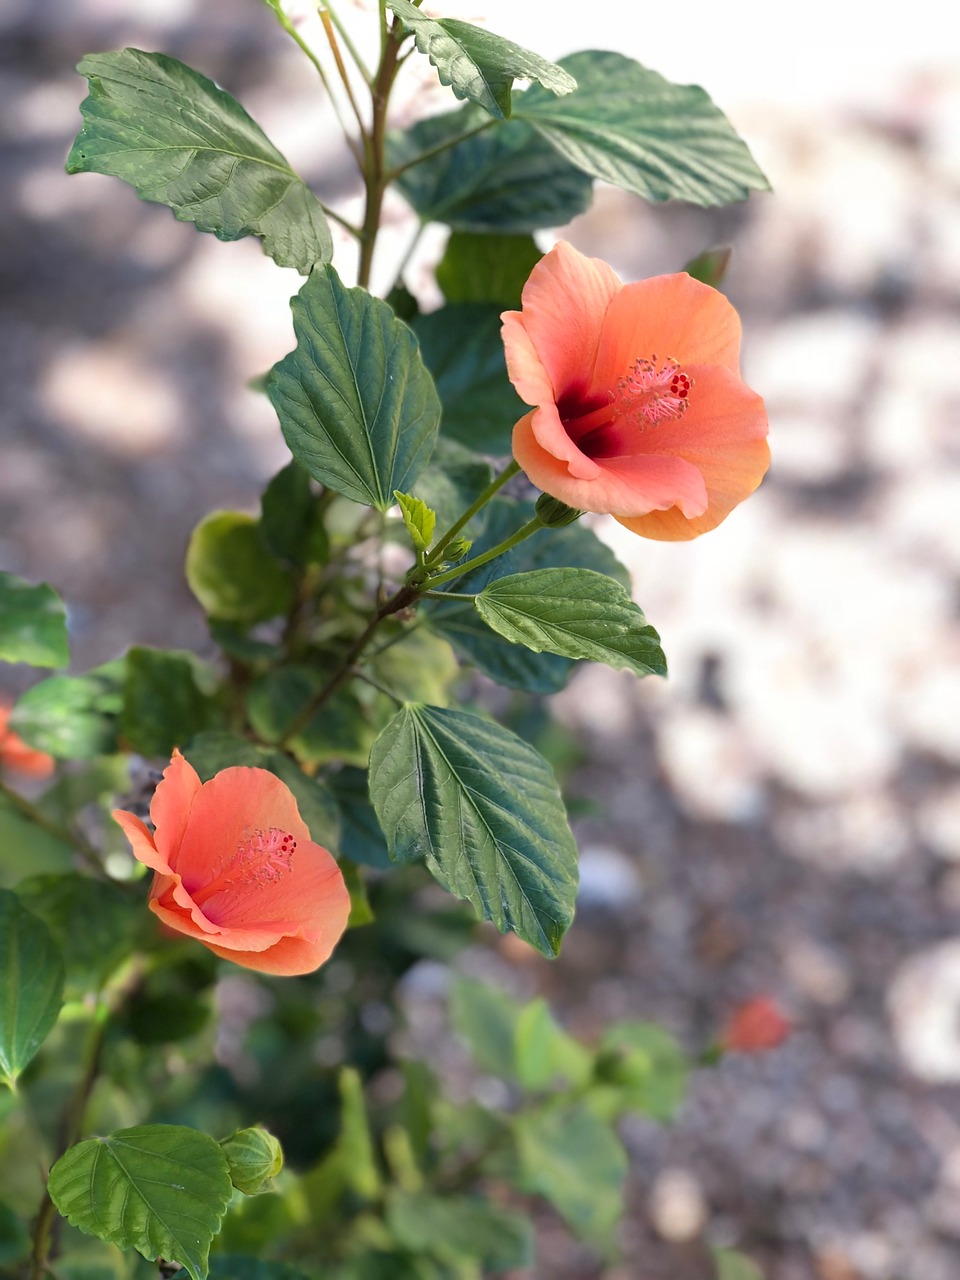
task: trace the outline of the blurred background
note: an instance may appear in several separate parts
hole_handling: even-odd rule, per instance
[[[666,1131],[638,1118],[624,1132],[633,1157],[623,1261],[608,1280],[684,1280],[688,1241],[740,1245],[776,1280],[954,1280],[960,1273],[960,310],[960,61],[931,5],[915,4],[892,25],[852,0],[817,0],[796,11],[752,0],[721,6],[693,0],[642,13],[630,2],[591,6],[589,25],[554,5],[452,0],[442,8],[554,57],[585,47],[620,49],[677,81],[702,83],[751,144],[775,191],[725,211],[656,207],[609,188],[564,235],[629,279],[676,269],[708,245],[734,246],[726,288],[744,318],[744,376],[768,401],[774,466],[761,491],[715,532],[689,545],[642,542],[612,522],[595,525],[633,572],[635,596],[661,634],[672,669],[667,683],[586,668],[554,702],[583,859],[582,907],[557,964],[499,940],[467,963],[520,994],[546,993],[572,1030],[588,1037],[611,1017],[653,1017],[698,1049],[742,999],[771,992],[796,1022],[790,1041],[772,1054],[731,1058],[696,1079],[679,1123]],[[263,482],[287,457],[269,404],[244,386],[293,346],[288,304],[300,278],[273,266],[253,240],[227,245],[197,234],[113,179],[62,171],[86,86],[72,69],[83,53],[131,45],[177,55],[233,92],[322,197],[348,215],[359,206],[354,174],[310,66],[256,0],[5,0],[0,21],[0,566],[59,588],[69,604],[77,669],[107,660],[132,643],[207,648],[204,622],[181,577],[190,529],[211,508],[254,507]],[[538,1277],[592,1277],[592,1262],[545,1218]],[[399,99],[397,123],[449,104],[423,63]],[[411,232],[400,198],[387,207],[383,281]],[[428,235],[407,279],[428,300],[427,272],[443,248]],[[411,991],[413,1034],[429,1022],[429,982]],[[350,277],[353,249],[339,242],[337,266]]]

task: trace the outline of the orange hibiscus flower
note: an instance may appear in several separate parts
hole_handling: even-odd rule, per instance
[[[682,272],[623,285],[609,266],[561,242],[535,266],[522,292],[522,311],[503,313],[503,337],[509,376],[523,401],[537,407],[514,426],[513,456],[534,484],[572,507],[612,514],[622,525],[643,536],[665,540],[686,540],[712,529],[758,486],[769,464],[766,415],[762,399],[739,379],[740,322],[724,295]]]
[[[292,793],[279,778],[263,768],[229,767],[205,783],[177,750],[153,796],[150,812],[154,833],[134,814],[118,809],[112,814],[131,842],[135,856],[155,873],[148,906],[168,927],[197,939],[219,956],[254,970],[286,976],[311,972],[327,960],[345,928],[351,904],[344,880],[332,854],[312,841]]]
[[[0,768],[11,770],[27,777],[42,779],[50,777],[55,769],[55,760],[48,754],[30,747],[15,733],[8,728],[11,711],[10,705],[0,704]]]

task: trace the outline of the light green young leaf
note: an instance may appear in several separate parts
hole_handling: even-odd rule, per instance
[[[466,1042],[477,1065],[484,1072],[507,1079],[515,1078],[516,1071],[516,1031],[521,1009],[517,1002],[505,992],[488,984],[457,975],[451,983],[449,995],[449,1014],[453,1028]]]
[[[577,882],[577,852],[553,773],[535,749],[502,727],[468,713],[408,703],[374,742],[370,758],[371,797],[393,857],[401,862],[425,859],[428,869],[449,892],[469,900],[480,916],[491,920],[503,932],[510,930],[546,954],[555,956],[573,915]]]
[[[61,1007],[64,981],[64,968],[62,956],[46,925],[22,906],[16,894],[0,889],[0,1076],[12,1089],[22,1070],[33,1058],[55,1023]]]
[[[437,517],[436,512],[431,509],[421,499],[396,490],[394,496],[400,508],[404,523],[414,545],[421,552],[427,551],[433,539]]]
[[[563,157],[528,124],[513,120],[443,150],[403,171],[396,184],[424,222],[435,221],[463,231],[523,234],[544,227],[563,226],[589,207],[594,181]],[[388,161],[393,167],[400,167],[482,123],[485,115],[470,104],[460,110],[424,119],[403,133],[393,133],[388,140]]]
[[[716,1280],[764,1280],[762,1273],[751,1261],[738,1252],[726,1249],[714,1248],[712,1252],[716,1267]]]
[[[474,599],[475,608],[486,623],[501,635],[536,652],[546,651],[570,658],[603,662],[614,668],[628,668],[637,675],[666,674],[666,663],[656,631],[647,624],[643,613],[620,583],[598,572],[576,568],[547,568],[500,578],[488,584]]]
[[[561,65],[577,78],[578,90],[560,100],[536,85],[515,100],[515,118],[531,123],[569,161],[588,174],[654,201],[681,200],[704,206],[723,205],[746,199],[751,190],[767,190],[769,185],[741,138],[701,87],[676,85],[618,52],[585,51],[563,59]]]
[[[104,664],[80,677],[58,676],[48,677],[22,695],[15,707],[10,720],[10,727],[34,747],[62,759],[85,759],[116,751],[119,721],[123,706],[123,686],[126,663],[124,658]]]
[[[134,186],[140,198],[169,206],[177,218],[228,242],[252,234],[262,238],[265,251],[281,266],[295,267],[303,276],[332,257],[332,239],[321,204],[237,101],[212,81],[172,57],[128,48],[121,51],[87,55],[77,68],[89,80],[90,94],[81,105],[85,123],[66,160],[68,173],[96,172],[119,177]]]
[[[408,491],[428,460],[435,440],[440,414],[440,402],[411,330],[394,316],[389,306],[361,288],[346,289],[331,266],[314,272],[292,303],[298,347],[271,370],[268,390],[290,450],[314,478],[356,502],[367,503],[384,511],[394,504],[394,490]]]
[[[529,1090],[545,1089],[557,1078],[562,1078],[577,1087],[586,1084],[590,1077],[592,1066],[592,1056],[578,1041],[568,1034],[557,1024],[546,1002],[539,997],[525,1005],[520,1012],[515,1031],[516,1072],[522,1085]]]
[[[532,79],[553,94],[567,94],[577,87],[571,74],[540,56],[486,30],[456,19],[432,19],[423,14],[410,0],[386,0],[387,6],[395,13],[414,36],[418,50],[427,57],[437,70],[441,83],[450,86],[458,98],[471,100],[499,121],[511,115],[511,91],[514,79]]]
[[[461,1196],[435,1196],[424,1193],[404,1194],[397,1191],[387,1202],[386,1221],[396,1240],[415,1255],[431,1254],[443,1260],[476,1259],[489,1275],[532,1265],[534,1241],[532,1223],[525,1217],[483,1200]]]
[[[286,613],[293,598],[294,582],[291,572],[276,560],[261,537],[260,524],[254,517],[241,512],[223,510],[208,514],[193,530],[186,555],[185,570],[188,585],[206,612],[213,618],[251,624]]]
[[[193,1280],[206,1280],[210,1245],[217,1232],[233,1191],[226,1154],[212,1137],[185,1126],[156,1124],[119,1130],[107,1137],[91,1139],[71,1147],[51,1168],[48,1189],[56,1208],[75,1228],[121,1247],[135,1249],[151,1262],[159,1257],[180,1262]]]
[[[672,1119],[684,1098],[689,1068],[686,1057],[674,1037],[657,1025],[636,1020],[625,1020],[609,1025],[602,1038],[595,1069],[598,1083],[601,1087],[594,1110],[617,1116],[631,1110],[641,1111],[662,1122]],[[605,1085],[613,1090],[609,1097],[604,1096]]]
[[[612,1232],[622,1212],[622,1185],[628,1166],[626,1152],[609,1125],[598,1119],[583,1105],[560,1109],[550,1108],[517,1116],[514,1125],[520,1168],[521,1189],[542,1195],[550,1201],[579,1237],[599,1247],[608,1246]]]
[[[46,583],[33,585],[9,572],[0,572],[0,660],[12,663],[24,663],[40,667],[65,667],[70,662],[65,609],[57,593]]]
[[[219,1144],[227,1159],[230,1178],[234,1187],[246,1195],[256,1195],[270,1189],[268,1184],[278,1175],[283,1166],[283,1152],[279,1141],[267,1131],[258,1127],[249,1127],[235,1132]]]
[[[366,1108],[361,1077],[354,1068],[344,1067],[340,1073],[339,1083],[341,1099],[341,1127],[335,1150],[343,1162],[344,1176],[349,1187],[362,1199],[374,1199],[380,1192],[381,1178]]]
[[[436,269],[436,280],[448,303],[494,303],[499,308],[520,308],[522,288],[533,268],[543,255],[531,235],[503,235],[453,232],[448,240],[444,255]]]

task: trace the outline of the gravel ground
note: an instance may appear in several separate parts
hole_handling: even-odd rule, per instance
[[[742,100],[737,115],[779,191],[728,211],[658,210],[608,190],[570,237],[632,277],[673,269],[709,243],[736,245],[729,290],[745,321],[745,377],[768,399],[775,463],[765,487],[717,532],[692,544],[658,546],[598,523],[634,575],[636,596],[664,638],[673,678],[657,684],[591,668],[555,700],[559,716],[590,750],[570,789],[601,804],[604,816],[580,821],[584,901],[561,960],[551,967],[509,944],[485,964],[524,993],[543,989],[584,1035],[615,1015],[655,1017],[698,1048],[736,1002],[760,990],[774,992],[798,1023],[791,1041],[766,1057],[732,1059],[696,1079],[680,1122],[665,1132],[638,1120],[624,1129],[634,1161],[623,1263],[606,1280],[696,1280],[698,1240],[740,1244],[774,1280],[953,1280],[960,1272],[960,522],[960,71],[932,55],[889,71],[881,95],[791,94]],[[205,629],[181,578],[182,553],[194,521],[213,507],[247,506],[285,455],[270,408],[243,385],[291,347],[287,299],[299,285],[248,242],[221,246],[106,179],[62,175],[83,86],[70,69],[83,52],[129,44],[180,55],[234,90],[308,178],[349,201],[351,174],[317,120],[309,71],[253,2],[9,1],[0,20],[0,380],[0,564],[59,586],[70,603],[78,668],[104,660],[132,642],[203,647]],[[547,1223],[539,1276],[581,1278],[599,1273]],[[392,208],[388,244],[402,243],[403,213]],[[733,86],[737,62],[726,60],[722,84]]]

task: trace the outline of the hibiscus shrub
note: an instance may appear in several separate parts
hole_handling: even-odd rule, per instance
[[[708,252],[681,272],[630,284],[561,240],[544,255],[533,236],[586,210],[597,178],[650,199],[722,205],[767,185],[744,144],[701,88],[673,85],[618,52],[580,52],[556,64],[462,20],[428,17],[410,0],[382,0],[368,19],[378,64],[366,79],[345,69],[361,58],[328,2],[312,35],[275,0],[268,4],[324,79],[351,79],[358,131],[347,139],[366,192],[360,225],[327,208],[228,91],[170,56],[131,49],[88,55],[78,68],[90,85],[67,171],[112,174],[221,240],[257,235],[271,258],[306,277],[292,305],[297,344],[264,381],[292,459],[265,487],[259,513],[215,511],[192,532],[185,571],[221,658],[139,647],[87,673],[43,678],[0,721],[0,1158],[0,1274],[32,1280],[164,1276],[234,1280],[464,1280],[532,1265],[537,1196],[603,1257],[614,1253],[626,1158],[615,1123],[632,1109],[666,1122],[681,1102],[688,1062],[673,1038],[647,1023],[615,1023],[592,1045],[568,1035],[541,1000],[526,1003],[446,969],[449,1024],[470,1051],[474,1072],[503,1082],[458,1102],[401,1029],[400,980],[426,958],[447,965],[485,921],[554,957],[574,916],[578,856],[556,778],[533,743],[487,713],[474,671],[527,696],[554,693],[584,660],[662,677],[666,659],[613,554],[579,516],[606,512],[642,537],[685,540],[713,528],[759,484],[767,464],[763,402],[738,377],[739,319],[717,286],[726,255]],[[436,276],[445,304],[423,313],[400,275],[384,300],[369,292],[384,192],[391,185],[411,204],[417,227],[440,222],[451,231]],[[53,589],[0,573],[0,659],[53,670],[69,665],[66,610]],[[423,54],[463,105],[390,133],[389,94],[407,57]],[[331,217],[358,242],[355,287],[332,265]],[[769,1016],[706,1053],[776,1044]],[[715,1261],[723,1276],[750,1276],[752,1265],[722,1250]]]

